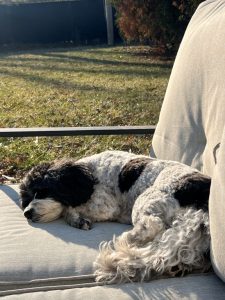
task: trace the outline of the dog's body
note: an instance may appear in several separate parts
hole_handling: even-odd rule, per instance
[[[128,279],[133,280],[150,278],[156,275],[167,274],[174,275],[180,272],[199,270],[204,271],[208,267],[206,255],[209,250],[208,200],[210,184],[210,178],[190,167],[177,162],[152,159],[148,157],[120,151],[107,151],[75,161],[61,161],[37,166],[30,171],[21,184],[21,198],[25,216],[35,222],[48,222],[63,216],[69,225],[83,229],[90,229],[92,222],[113,221],[134,225],[133,229],[124,233],[113,241],[108,243],[102,244],[99,256],[96,262],[96,269],[97,280]]]

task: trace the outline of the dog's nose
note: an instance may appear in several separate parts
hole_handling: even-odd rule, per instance
[[[33,211],[33,208],[32,208],[28,210],[27,209],[24,213],[24,216],[28,219],[32,219],[34,209]]]

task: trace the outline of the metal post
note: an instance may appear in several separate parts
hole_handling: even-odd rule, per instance
[[[106,18],[107,32],[108,45],[110,46],[114,45],[114,36],[113,19],[112,6],[109,0],[104,0],[105,2],[105,14]]]

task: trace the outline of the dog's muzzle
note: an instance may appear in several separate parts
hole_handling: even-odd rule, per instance
[[[47,198],[43,199],[35,199],[25,208],[23,213],[25,217],[33,222],[49,222],[59,218],[62,214],[64,208],[60,202],[56,202],[54,199],[50,198]]]

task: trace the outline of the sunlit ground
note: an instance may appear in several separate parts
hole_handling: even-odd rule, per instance
[[[132,125],[149,125],[156,124],[172,66],[172,61],[157,58],[151,54],[151,49],[147,47],[98,47],[87,48],[35,50],[21,52],[4,53],[0,54],[0,127],[26,127],[49,126],[87,126]],[[109,149],[129,150],[138,153],[148,154],[151,141],[151,137],[119,136],[121,137],[84,137],[24,139],[0,139],[0,173],[20,177],[24,171],[39,162],[67,156],[78,157]]]

